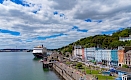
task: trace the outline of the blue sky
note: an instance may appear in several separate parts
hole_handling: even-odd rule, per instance
[[[13,35],[16,36],[20,36],[20,32],[7,30],[1,29],[0,28],[0,33]]]
[[[81,0],[62,0],[64,1],[58,0],[0,0],[0,30],[0,48],[9,48],[14,46],[19,45],[18,47],[23,48],[32,48],[35,46],[41,45],[42,44],[46,47],[52,49],[61,47],[69,44],[82,38],[95,35],[102,34],[107,34],[111,35],[114,32],[121,29],[131,26],[130,15],[131,17],[131,9],[130,11],[131,1],[129,0],[116,0],[114,1],[110,0],[106,1],[96,0],[95,1],[89,0],[85,1]]]
[[[13,2],[17,4],[19,4],[23,6],[28,6],[29,8],[29,4],[27,4],[24,2],[22,1],[24,0],[10,0]]]

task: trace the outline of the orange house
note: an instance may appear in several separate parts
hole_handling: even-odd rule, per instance
[[[84,49],[83,47],[82,50],[82,60],[85,60]]]
[[[122,66],[124,63],[124,50],[118,50],[118,66]]]

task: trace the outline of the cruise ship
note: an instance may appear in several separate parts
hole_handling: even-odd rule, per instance
[[[43,44],[42,46],[38,46],[33,48],[33,52],[32,52],[36,59],[37,58],[42,58],[47,56],[47,51],[46,47],[43,47]]]

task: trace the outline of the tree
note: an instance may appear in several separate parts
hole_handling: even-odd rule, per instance
[[[119,46],[124,46],[124,42],[122,41],[115,41],[111,42],[109,46],[114,49],[115,48],[117,48]]]
[[[119,37],[128,37],[129,35],[129,31],[131,30],[128,29],[126,29],[122,31],[119,35]]]

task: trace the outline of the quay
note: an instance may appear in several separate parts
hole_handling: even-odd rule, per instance
[[[80,72],[75,69],[74,69],[71,67],[66,65],[66,64],[58,62],[52,62],[54,63],[50,62],[43,62],[43,68],[51,68],[59,74],[62,78],[62,80],[92,80],[92,78],[88,75],[84,74]]]
[[[91,77],[80,72],[75,69],[74,69],[71,67],[66,65],[66,64],[58,62],[54,63],[53,64],[53,68],[56,72],[60,73],[58,74],[60,75],[66,80],[92,80]]]
[[[47,61],[43,61],[43,68],[51,68],[59,74],[62,78],[62,80],[92,80],[92,77],[79,71],[75,69],[70,66],[67,65],[62,62],[64,62],[64,58],[63,60],[64,56],[63,58],[60,54],[54,54],[50,55],[47,59]]]

